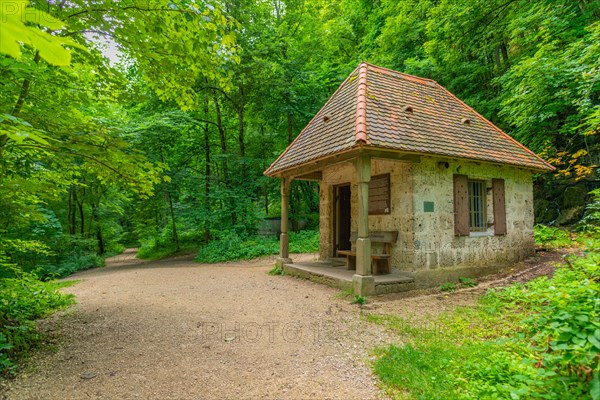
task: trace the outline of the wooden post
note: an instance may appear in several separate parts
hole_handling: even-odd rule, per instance
[[[354,288],[356,294],[363,295],[369,295],[374,293],[374,279],[372,275],[371,262],[371,242],[369,236],[368,216],[369,198],[369,184],[371,177],[371,160],[369,156],[361,155],[355,161],[358,191],[358,203],[357,207],[358,211],[357,223],[358,227],[358,236],[356,242],[356,273],[353,278]]]
[[[289,219],[288,210],[289,206],[290,186],[290,179],[281,177],[281,218],[280,249],[280,253],[279,257],[276,261],[276,265],[282,268],[284,264],[293,262],[289,257],[288,223]]]

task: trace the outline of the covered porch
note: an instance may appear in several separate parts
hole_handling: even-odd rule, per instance
[[[286,274],[306,279],[342,290],[350,288],[354,288],[354,279],[355,271],[347,269],[344,261],[333,259],[332,260],[316,262],[302,262],[283,264],[282,268]],[[405,272],[394,271],[389,274],[373,276],[374,290],[372,294],[380,295],[381,294],[401,292],[415,289],[415,280],[413,275]]]
[[[373,158],[398,161],[405,163],[415,162],[416,157],[396,152],[383,152],[371,149],[359,148],[345,154],[332,156],[298,168],[291,169],[279,175],[281,186],[281,203],[280,252],[275,264],[288,274],[310,279],[333,287],[344,288],[352,287],[356,295],[371,295],[409,290],[415,287],[412,274],[395,270],[396,265],[390,265],[389,247],[397,242],[398,232],[389,232],[369,231],[369,187],[370,186]],[[348,244],[352,243],[352,249],[328,244],[326,251],[321,244],[321,258],[319,262],[305,263],[296,263],[289,257],[288,213],[291,180],[301,180],[322,181],[324,170],[338,164],[345,164],[353,182],[352,190],[355,191],[351,206],[353,210],[353,233],[348,225],[347,236]],[[323,236],[336,235],[336,228],[328,224],[323,225],[323,220],[331,217],[321,215],[321,228]],[[382,239],[381,235],[391,234],[392,240]],[[381,247],[387,248],[387,254],[382,254]],[[343,254],[348,258],[340,258]]]

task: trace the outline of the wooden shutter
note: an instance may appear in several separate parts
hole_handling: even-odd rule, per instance
[[[505,235],[507,232],[506,211],[505,202],[505,183],[503,179],[493,179],[492,182],[493,204],[494,220],[494,229],[496,235]]]
[[[465,175],[460,175],[454,174],[454,221],[455,235],[460,236],[465,235],[469,235],[469,213],[468,190],[468,177]]]
[[[390,174],[385,174],[383,175],[373,176],[369,184],[369,215],[374,215],[389,214],[391,209],[390,192]]]

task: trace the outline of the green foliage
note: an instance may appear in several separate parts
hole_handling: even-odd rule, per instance
[[[292,232],[289,233],[289,249],[290,253],[315,253],[319,251],[319,239],[320,235],[318,230],[304,230],[306,231]]]
[[[582,257],[569,257],[566,266],[558,268],[552,279],[540,278],[525,285],[514,286],[499,292],[492,292],[483,299],[483,304],[500,301],[505,307],[504,313],[519,311],[525,316],[518,324],[519,334],[494,342],[491,363],[473,360],[461,371],[469,383],[464,387],[476,397],[501,389],[507,395],[517,394],[523,396],[530,396],[536,393],[550,393],[552,398],[590,396],[600,366],[597,355],[600,350],[600,316],[598,304],[600,292],[600,256],[597,240],[595,250]],[[495,380],[489,380],[493,374]]]
[[[571,237],[570,232],[566,229],[565,229],[538,224],[534,228],[534,239],[537,246],[548,249],[566,248],[571,247],[575,244]]]
[[[218,262],[278,253],[279,244],[275,238],[257,236],[259,222],[280,213],[279,184],[261,173],[293,139],[361,59],[436,80],[501,127],[557,165],[561,186],[597,178],[600,129],[599,81],[600,7],[597,1],[420,0],[415,2],[339,0],[228,1],[149,1],[75,0],[67,2],[18,1],[2,5],[0,127],[0,254],[0,276],[13,277],[28,270],[47,280],[103,263],[101,257],[120,251],[124,243],[140,245],[139,256],[152,259],[197,250],[199,261]],[[314,183],[294,181],[291,188],[289,213],[294,221],[306,220],[308,229],[318,229],[319,189]],[[568,232],[537,226],[535,242],[547,248],[571,246]],[[290,235],[291,252],[315,252],[318,247],[318,235],[309,231]],[[577,229],[590,233],[598,232],[598,196]],[[108,60],[101,44],[108,38],[118,47],[119,59]],[[547,176],[536,181],[545,187],[556,182]]]
[[[472,287],[476,287],[478,283],[477,284],[477,280],[473,278],[463,277],[459,277],[459,282],[461,287],[465,287],[467,288]]]
[[[457,290],[458,288],[456,284],[452,282],[445,282],[440,286],[439,290],[446,292],[453,292]]]
[[[340,291],[340,292],[336,294],[336,298],[345,299],[352,297],[354,294],[354,290],[352,286],[349,286],[341,290]]]
[[[202,237],[202,232],[196,231],[185,231],[179,234],[179,248],[178,250],[170,235],[172,228],[168,225],[163,231],[160,236],[147,238],[141,240],[141,245],[138,250],[137,256],[140,258],[145,259],[155,260],[179,254],[189,254],[197,251],[203,238]]]
[[[270,270],[268,271],[268,275],[275,276],[281,275],[281,276],[285,274],[285,272],[282,267],[275,266]]]
[[[97,255],[96,240],[91,238],[82,238],[78,236],[64,235],[46,237],[45,243],[38,241],[10,240],[11,239],[0,240],[0,245],[4,250],[5,257],[9,256],[11,263],[16,267],[4,268],[0,262],[0,276],[11,277],[18,276],[21,271],[32,273],[42,280],[61,278],[79,271],[104,265],[104,257]]]
[[[0,374],[7,376],[17,369],[16,363],[21,355],[28,350],[42,338],[36,331],[35,320],[47,316],[55,311],[66,307],[74,302],[73,296],[60,293],[59,288],[66,285],[49,282],[40,282],[34,274],[21,273],[17,278],[0,278]]]
[[[105,262],[104,258],[95,254],[89,254],[74,255],[66,258],[57,265],[44,265],[39,267],[35,272],[42,280],[62,278],[83,270],[104,266]]]
[[[266,255],[271,255],[279,253],[279,241],[273,237],[255,236],[243,238],[235,234],[229,233],[216,240],[212,241],[207,245],[201,247],[195,260],[199,262],[214,263],[245,259],[251,259]],[[309,253],[318,251],[319,233],[316,231],[301,231],[297,233],[291,232],[289,235],[290,253]]]
[[[408,344],[401,348],[392,345],[385,348],[380,348],[375,351],[377,358],[373,367],[375,373],[387,388],[400,399],[438,399],[455,398],[452,394],[453,383],[448,375],[448,371],[456,361],[456,356],[461,354],[452,349],[441,345],[424,346]]]
[[[195,261],[212,263],[219,262],[242,259],[250,259],[266,255],[277,254],[279,249],[277,240],[271,238],[267,238],[258,236],[245,239],[233,233],[225,235],[217,240],[211,241],[208,245],[201,247]]]
[[[587,205],[585,214],[581,221],[576,225],[576,230],[583,233],[592,234],[596,235],[600,234],[600,189],[597,189],[589,193],[593,196],[592,202]]]
[[[544,398],[551,399],[574,398],[599,398],[600,344],[600,244],[596,238],[583,256],[570,256],[563,267],[558,267],[552,279],[544,277],[487,293],[476,308],[459,309],[452,314],[442,316],[427,327],[414,325],[390,316],[368,316],[369,321],[386,325],[401,335],[409,343],[403,347],[394,346],[378,349],[374,369],[386,387],[400,398],[446,398],[469,399],[494,398]]]
[[[0,17],[2,21],[2,33],[0,37],[0,52],[16,58],[21,57],[21,44],[33,46],[43,59],[52,65],[63,66],[69,65],[71,60],[71,53],[62,46],[83,47],[68,37],[55,36],[39,28],[44,27],[55,32],[64,27],[64,23],[46,12],[27,6],[28,1],[22,0],[16,0],[8,2],[4,2],[0,8]]]
[[[355,304],[357,304],[361,306],[367,303],[367,301],[366,297],[359,295],[355,295],[353,301],[350,303]]]

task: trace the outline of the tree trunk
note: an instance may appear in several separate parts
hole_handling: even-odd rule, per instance
[[[105,252],[103,236],[100,221],[99,213],[100,199],[98,199],[97,203],[93,204],[92,215],[92,219],[96,226],[97,251],[97,255],[103,255]]]
[[[176,246],[176,251],[180,251],[180,248],[177,231],[175,218],[173,204],[171,195],[167,187],[165,187],[164,196],[166,202],[167,202],[169,210],[169,214],[171,218],[172,230],[172,234],[173,240]],[[160,158],[162,163],[164,164],[164,158],[162,148],[160,150]],[[166,214],[165,217],[166,219]]]
[[[294,232],[298,232],[298,216],[300,208],[298,185],[300,182],[295,181],[290,184],[289,206],[290,210],[289,217],[291,221],[291,230]]]
[[[227,149],[226,136],[225,131],[222,124],[222,119],[220,107],[217,95],[213,93],[213,101],[214,101],[217,120],[217,126],[219,134],[221,151],[223,155],[227,155]],[[227,163],[225,159],[223,161],[223,168],[225,179],[226,180],[228,175],[227,172]]]
[[[498,70],[502,70],[502,66],[500,60],[500,46],[496,46],[495,50],[494,51],[494,62]]]
[[[74,197],[74,187],[70,185],[68,193],[68,216],[67,214],[69,233],[70,235],[74,235],[76,230],[75,222],[76,222],[75,218],[74,203],[73,199]]]
[[[82,198],[81,202],[80,202],[77,196],[77,192],[75,189],[74,194],[74,199],[78,209],[80,221],[80,232],[81,236],[84,236],[85,230],[85,224],[84,215],[83,204],[84,202]],[[85,192],[81,195],[85,195]]]
[[[176,251],[180,251],[180,246],[177,233],[176,224],[173,206],[172,198],[169,192],[168,191],[166,192],[168,199],[170,212],[172,227],[172,233],[174,242],[176,245]]]
[[[266,184],[265,186],[265,190],[264,194],[265,202],[265,215],[268,216],[269,212],[269,205],[268,188]]]
[[[238,114],[239,129],[238,138],[240,150],[240,154],[243,159],[245,156],[245,149],[244,126],[244,109],[245,105],[244,102],[244,94],[243,85],[240,81],[239,93],[240,97],[239,101]],[[242,173],[244,173],[244,169],[242,169]]]
[[[217,119],[217,127],[219,132],[221,148],[222,153],[225,157],[224,157],[222,162],[223,168],[223,181],[226,187],[229,187],[229,180],[228,165],[226,157],[227,154],[227,148],[225,131],[223,127],[220,107],[216,93],[213,93],[213,100],[215,104],[215,108]],[[231,217],[231,221],[232,225],[236,225],[237,221],[237,217],[232,210]]]
[[[288,144],[292,142],[293,140],[293,123],[292,116],[289,112],[287,115],[287,130],[288,140]]]
[[[509,66],[509,60],[508,51],[506,43],[502,43],[500,47],[501,48],[501,52],[504,64],[504,68],[507,69]]]
[[[98,225],[97,227],[96,234],[98,246],[98,255],[103,255],[105,252],[103,237],[101,227]]]
[[[210,160],[210,149],[209,126],[208,122],[206,122],[204,127],[205,163],[205,198],[204,200],[205,212],[207,216],[205,219],[204,234],[204,240],[207,244],[210,240],[210,228],[208,220],[208,216],[210,212],[210,189],[211,191],[210,182],[211,169]],[[205,114],[205,118],[208,118],[209,108],[208,101],[208,97],[205,97],[205,106],[204,110]]]
[[[31,78],[25,78],[22,84],[20,93],[12,113],[12,115],[17,116],[20,112],[29,93],[31,82]],[[39,51],[36,51],[33,61],[37,65],[40,60],[40,56]]]

